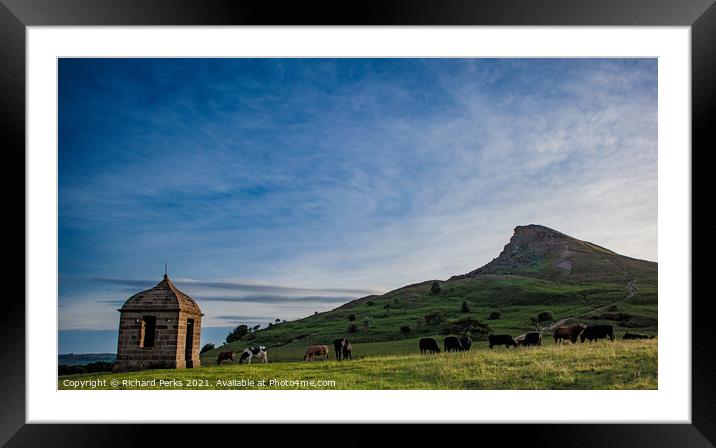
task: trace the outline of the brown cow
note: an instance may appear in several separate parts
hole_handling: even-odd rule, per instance
[[[553,333],[554,337],[555,343],[559,343],[563,340],[570,340],[573,344],[576,343],[577,339],[580,334],[587,326],[583,324],[573,324],[575,325],[563,326],[559,326],[555,328]]]
[[[327,345],[319,345],[317,346],[313,346],[309,347],[304,357],[304,361],[313,361],[316,356],[323,357],[324,361],[328,360],[328,355],[329,349]]]
[[[224,360],[231,360],[232,364],[235,360],[235,352],[233,351],[228,351],[224,352],[220,352],[218,357],[217,360],[217,365],[221,363]]]

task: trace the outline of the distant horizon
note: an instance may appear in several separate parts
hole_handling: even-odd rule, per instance
[[[518,225],[539,224],[639,260],[657,261],[657,59],[106,59],[60,58],[59,63],[59,332],[116,331],[121,304],[130,296],[159,282],[167,260],[169,273],[180,288],[198,301],[204,313],[202,328],[230,329],[240,324],[296,319],[335,308],[356,298],[382,293],[410,284],[467,273],[496,258]],[[82,338],[60,338],[60,351],[82,353]]]

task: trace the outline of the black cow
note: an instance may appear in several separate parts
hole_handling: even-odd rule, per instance
[[[651,339],[655,336],[649,336],[644,334],[628,333],[628,332],[624,334],[623,339],[625,340],[646,339]]]
[[[489,348],[491,349],[497,345],[505,345],[506,348],[509,348],[510,346],[517,347],[517,344],[514,339],[509,335],[488,335]]]
[[[523,346],[541,346],[542,338],[542,332],[529,332],[524,335],[521,344]]]
[[[459,341],[461,345],[461,350],[465,351],[469,351],[471,347],[472,341],[470,337],[466,335],[465,335],[461,337],[460,336]]]
[[[446,352],[459,351],[463,350],[460,342],[458,338],[453,336],[449,336],[444,339],[444,348]]]
[[[432,338],[422,338],[419,342],[419,346],[421,354],[427,354],[428,352],[431,354],[436,353],[440,353],[440,349],[436,340]]]
[[[341,338],[339,339],[335,339],[333,343],[335,352],[336,360],[340,361],[342,357],[343,346],[345,342],[345,338]]]
[[[586,339],[591,342],[599,339],[608,338],[612,341],[615,339],[612,325],[590,325],[585,328],[580,337],[582,344]]]
[[[352,359],[350,352],[352,350],[349,348],[346,352],[346,348],[351,346],[350,345],[346,338],[342,338],[334,340],[334,347],[336,355],[336,359],[339,361],[346,359],[348,357]]]

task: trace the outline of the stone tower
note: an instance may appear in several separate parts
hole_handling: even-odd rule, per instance
[[[200,366],[200,338],[202,313],[196,302],[177,288],[165,274],[163,280],[151,289],[136,294],[130,297],[119,310],[120,319],[117,354],[114,371],[121,371],[154,368],[191,368]]]

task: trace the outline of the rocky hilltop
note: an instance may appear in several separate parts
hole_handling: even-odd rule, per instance
[[[550,280],[582,282],[586,281],[635,282],[643,280],[656,281],[657,275],[657,263],[624,256],[592,243],[580,240],[544,226],[532,224],[516,227],[513,235],[497,258],[485,265],[466,274],[454,276],[450,280],[479,277],[486,274],[509,275],[518,275]]]

